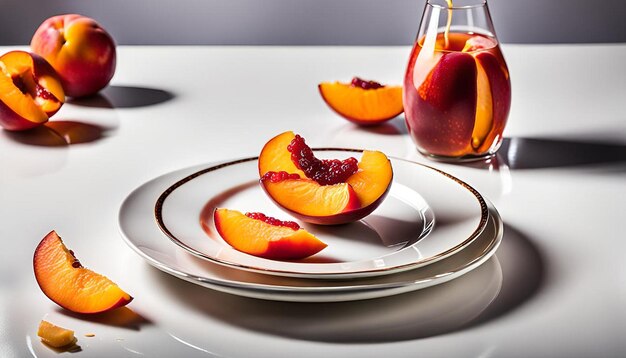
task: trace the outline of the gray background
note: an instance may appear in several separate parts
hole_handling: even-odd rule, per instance
[[[95,18],[110,32],[119,44],[189,44],[232,45],[408,45],[414,41],[425,0],[166,0],[0,0],[0,45],[24,45],[29,43],[33,33],[41,22],[52,15],[67,13],[78,13]],[[561,43],[626,42],[626,0],[490,0],[489,4],[499,38],[504,43]]]

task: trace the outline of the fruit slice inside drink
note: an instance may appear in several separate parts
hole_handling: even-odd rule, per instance
[[[424,36],[415,43],[410,58],[404,82],[404,104],[407,127],[420,152],[437,157],[479,157],[495,152],[500,143],[508,114],[511,98],[509,74],[497,40],[493,37],[475,33],[450,31],[448,26],[435,36]]]

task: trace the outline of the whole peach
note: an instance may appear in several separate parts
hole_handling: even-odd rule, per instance
[[[44,21],[34,34],[30,45],[33,52],[45,58],[60,75],[66,95],[73,97],[81,97],[95,94],[109,83],[114,74],[116,66],[116,45],[110,34],[93,19],[76,14],[54,16]]]

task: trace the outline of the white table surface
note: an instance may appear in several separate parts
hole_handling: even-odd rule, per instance
[[[408,47],[119,47],[117,71],[111,85],[97,101],[65,104],[52,121],[70,121],[83,142],[64,145],[44,130],[32,135],[0,131],[0,348],[1,357],[61,356],[40,344],[35,331],[43,318],[76,331],[82,350],[75,356],[144,356],[308,357],[331,356],[556,357],[625,356],[626,348],[626,116],[626,44],[611,45],[503,45],[512,78],[513,102],[505,142],[494,165],[452,165],[429,162],[414,151],[401,116],[382,128],[365,130],[346,122],[330,111],[318,95],[317,84],[322,81],[349,80],[354,74],[387,83],[401,83],[409,51]],[[466,180],[496,205],[506,225],[503,243],[487,270],[501,270],[498,296],[479,311],[444,319],[445,314],[427,315],[442,297],[453,300],[469,279],[395,297],[348,303],[303,304],[262,301],[217,292],[176,279],[149,266],[122,241],[116,221],[120,204],[133,189],[161,174],[203,163],[257,155],[265,141],[286,129],[301,133],[311,145],[380,149],[389,155],[426,162]],[[40,239],[54,228],[85,265],[108,276],[136,298],[128,307],[137,315],[129,321],[117,315],[86,317],[69,314],[44,297],[33,276],[32,255]],[[458,311],[476,309],[460,301]],[[468,322],[454,321],[460,316],[472,318]],[[0,47],[2,53],[14,48]]]

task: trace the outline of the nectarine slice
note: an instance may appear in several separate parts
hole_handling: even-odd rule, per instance
[[[477,103],[477,70],[475,61],[471,54],[459,52],[444,53],[437,65],[433,68],[419,88],[415,100],[414,113],[413,117],[417,117],[418,112],[420,117],[430,119],[426,121],[414,121],[409,129],[416,137],[420,138],[420,146],[427,152],[438,155],[451,156],[461,156],[467,154],[474,129]]]
[[[481,53],[477,55],[471,52],[479,50],[491,48],[496,45],[494,41],[485,37],[479,36],[474,36],[467,40],[462,52],[470,52],[475,58],[476,62],[477,76],[476,80],[477,84],[477,98],[475,124],[472,134],[471,147],[472,151],[484,152],[489,148],[481,148],[483,143],[485,143],[487,138],[493,127],[493,104],[492,91],[489,77],[486,71],[478,57]]]
[[[493,125],[493,102],[489,80],[485,71],[481,64],[477,60],[477,80],[477,99],[475,123],[472,135],[471,145],[473,150],[477,150],[485,141]]]
[[[71,311],[79,313],[99,313],[123,306],[129,303],[133,298],[121,289],[109,279],[101,275],[83,267],[74,255],[72,251],[67,249],[55,231],[52,231],[44,237],[35,250],[33,262],[36,280],[44,294],[60,306]]]
[[[274,202],[294,216],[306,222],[331,225],[356,221],[368,215],[379,206],[386,196],[392,183],[393,173],[390,161],[381,151],[364,151],[361,161],[357,163],[356,159],[340,161],[336,160],[318,160],[301,137],[289,131],[272,138],[264,147],[259,158],[259,171],[262,187]],[[309,165],[318,169],[330,171],[330,173],[318,173],[302,166]],[[279,172],[274,168],[280,168]]]
[[[313,235],[301,228],[294,222],[284,222],[258,213],[245,215],[238,211],[221,208],[214,210],[214,219],[216,228],[221,237],[231,246],[239,251],[260,257],[278,260],[294,260],[304,258],[315,254],[327,246]]]
[[[9,130],[23,130],[35,127],[45,122],[60,109],[65,99],[64,93],[59,76],[46,60],[35,54],[22,51],[12,51],[0,56],[0,125]]]
[[[479,152],[487,151],[490,144],[494,142],[495,136],[504,129],[510,108],[511,98],[511,89],[508,71],[494,55],[488,52],[482,52],[475,55],[477,67],[484,77],[487,84],[483,88],[489,88],[491,103],[491,127],[489,131],[485,131],[484,138],[477,150]]]
[[[480,36],[474,36],[467,40],[462,52],[470,53],[476,61],[477,77],[477,99],[475,123],[471,143],[471,149],[476,152],[486,152],[494,139],[494,133],[501,133],[504,127],[510,104],[510,85],[508,79],[508,71],[501,66],[500,62],[492,53],[480,51],[491,48],[497,45],[492,39]]]
[[[330,82],[324,82],[318,85],[319,91],[323,99],[328,105],[332,109],[341,116],[359,125],[375,125],[391,119],[397,116],[403,112],[402,91],[402,86],[383,86],[376,83],[371,81],[368,82],[355,78],[352,83]],[[374,86],[355,85],[355,82],[360,83],[375,83]]]
[[[74,335],[74,331],[57,326],[47,321],[42,320],[39,325],[37,334],[41,339],[45,343],[50,346],[56,348],[64,347],[77,342],[77,340]]]

